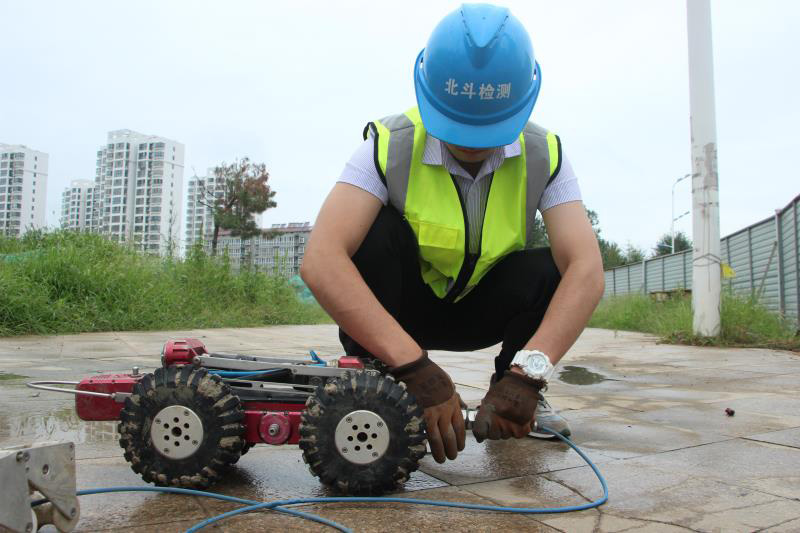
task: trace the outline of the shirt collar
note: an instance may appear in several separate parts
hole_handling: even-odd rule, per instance
[[[443,145],[440,140],[430,135],[426,134],[426,138],[425,147],[422,160],[423,164],[442,166],[444,164],[443,157],[443,150],[447,149]],[[512,144],[502,146],[505,158],[515,157],[521,155],[521,146],[518,138]]]

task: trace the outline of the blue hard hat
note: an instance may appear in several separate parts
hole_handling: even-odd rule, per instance
[[[414,73],[417,102],[424,126],[431,135],[447,143],[470,148],[485,148],[511,144],[516,140],[528,121],[539,92],[541,76],[527,31],[508,9],[486,4],[464,4],[457,10],[449,14],[436,26],[426,45],[417,58]]]

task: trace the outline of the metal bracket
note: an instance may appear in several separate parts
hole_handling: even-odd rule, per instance
[[[75,386],[80,383],[76,381],[36,381],[27,383],[26,384],[27,387],[35,389],[57,392],[73,394],[77,396],[81,395],[98,397],[109,398],[119,403],[124,403],[126,397],[130,397],[131,393],[120,392],[110,393],[104,393],[89,391],[48,386],[49,385],[70,385]]]
[[[70,442],[47,442],[10,448],[0,450],[0,485],[3,489],[3,496],[0,500],[0,531],[10,531],[16,533],[30,533],[45,524],[53,524],[61,532],[68,532],[74,529],[79,519],[79,506],[76,494],[75,459],[74,444]],[[41,493],[49,502],[31,509],[31,497],[36,492]]]
[[[253,356],[247,360],[222,356],[221,354],[195,356],[195,360],[201,367],[238,371],[250,371],[284,369],[291,371],[295,375],[337,377],[345,375],[350,369],[286,362],[278,362],[274,359],[264,358]]]

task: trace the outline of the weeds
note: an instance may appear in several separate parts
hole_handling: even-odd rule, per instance
[[[234,272],[224,259],[208,257],[199,246],[191,249],[184,260],[144,255],[96,235],[61,231],[49,234],[31,233],[20,239],[0,238],[0,301],[0,336],[82,332],[255,326],[269,324],[300,324],[326,322],[330,320],[318,305],[300,303],[294,290],[285,279],[251,271]]]
[[[727,292],[722,296],[721,319],[721,332],[718,337],[710,338],[693,335],[691,299],[686,295],[679,295],[665,301],[657,302],[641,293],[604,299],[595,311],[589,323],[590,327],[644,332],[658,335],[665,342],[682,344],[728,346],[764,347],[800,351],[800,338],[792,325],[754,300]]]

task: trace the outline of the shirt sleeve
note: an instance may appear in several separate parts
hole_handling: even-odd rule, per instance
[[[374,195],[385,205],[387,205],[388,199],[388,191],[381,179],[375,166],[374,153],[374,140],[370,135],[357,149],[346,164],[337,182],[346,183],[360,188]]]
[[[543,212],[551,208],[564,203],[575,201],[579,201],[582,199],[576,176],[570,162],[562,152],[561,166],[557,175],[544,190],[539,203],[539,211]]]

